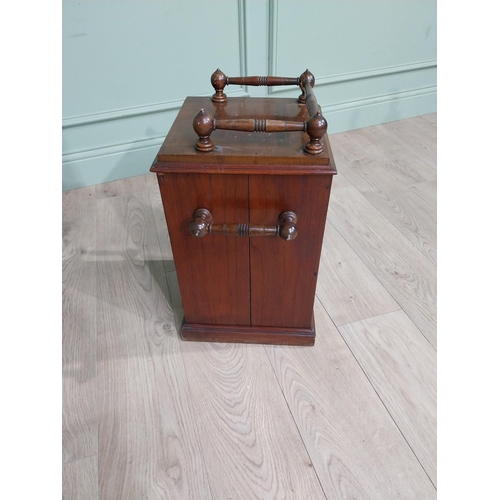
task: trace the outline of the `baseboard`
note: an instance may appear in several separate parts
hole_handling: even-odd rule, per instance
[[[164,138],[120,145],[71,155],[65,155],[63,159],[62,170],[63,191],[88,186],[99,184],[111,181],[140,175],[148,172]]]
[[[322,111],[328,122],[328,135],[404,119],[412,117],[437,112],[437,92],[436,85],[417,89],[357,100],[322,106]]]

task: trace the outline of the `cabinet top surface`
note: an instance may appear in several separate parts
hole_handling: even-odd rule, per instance
[[[193,119],[202,108],[215,120],[224,120],[249,118],[254,119],[283,120],[302,122],[309,120],[309,115],[306,105],[299,104],[295,98],[228,98],[228,102],[224,104],[213,103],[210,97],[187,97],[157,155],[157,162],[152,170],[157,171],[170,170],[169,164],[176,164],[178,169],[180,164],[219,165],[222,170],[227,166],[241,165],[254,166],[274,165],[310,167],[336,173],[332,154],[327,134],[322,139],[324,150],[320,155],[310,155],[303,152],[303,148],[309,139],[307,133],[295,131],[291,132],[245,132],[229,130],[216,130],[212,132],[211,137],[215,144],[215,149],[210,152],[200,152],[194,147],[198,137],[193,128]]]

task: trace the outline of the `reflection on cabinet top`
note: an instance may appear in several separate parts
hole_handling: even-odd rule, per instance
[[[281,120],[297,122],[305,122],[310,118],[306,105],[299,104],[295,98],[229,98],[226,104],[213,103],[210,97],[187,97],[158,153],[156,161],[151,170],[158,172],[175,171],[179,172],[234,173],[250,174],[254,173],[280,174],[337,174],[327,134],[322,137],[324,152],[318,155],[305,154],[303,149],[309,138],[307,133],[300,131],[274,132],[245,132],[230,130],[214,130],[211,134],[211,138],[215,143],[215,149],[210,152],[201,152],[196,150],[195,145],[198,137],[193,128],[193,119],[202,109],[215,120],[249,119],[264,120]]]

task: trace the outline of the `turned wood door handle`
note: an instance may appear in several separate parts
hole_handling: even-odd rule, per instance
[[[261,225],[251,225],[244,223],[228,223],[214,224],[210,210],[203,208],[199,208],[193,213],[193,217],[189,225],[189,233],[193,236],[199,238],[203,237],[208,234],[220,234],[236,236],[245,236],[249,237],[260,236],[277,236],[286,241],[290,241],[296,238],[298,234],[297,221],[297,215],[293,212],[287,211],[280,214],[278,220],[278,225],[271,226]]]

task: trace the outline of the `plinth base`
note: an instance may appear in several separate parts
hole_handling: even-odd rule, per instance
[[[188,341],[215,342],[234,343],[249,343],[262,344],[285,345],[308,346],[314,345],[315,339],[315,331],[314,318],[313,316],[310,328],[291,328],[269,327],[243,326],[196,324],[183,322],[181,329],[181,339]]]

